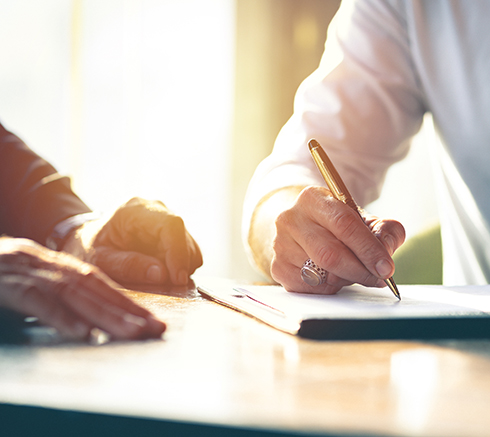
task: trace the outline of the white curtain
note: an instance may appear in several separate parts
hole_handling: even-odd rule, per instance
[[[28,145],[55,165],[60,172],[71,176],[76,191],[93,209],[107,211],[135,196],[161,200],[182,217],[203,250],[205,263],[202,274],[228,276],[230,261],[229,252],[230,230],[228,202],[232,192],[229,182],[229,163],[232,126],[234,59],[234,1],[227,0],[0,0],[0,121],[26,141]]]

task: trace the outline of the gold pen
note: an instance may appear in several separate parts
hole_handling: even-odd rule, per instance
[[[361,213],[360,209],[352,197],[333,164],[322,147],[315,139],[311,139],[308,143],[309,149],[314,161],[332,194],[336,199],[341,201],[350,207],[358,213],[364,223],[365,223]],[[396,285],[392,277],[385,279],[386,283],[396,297],[401,301],[401,297]]]

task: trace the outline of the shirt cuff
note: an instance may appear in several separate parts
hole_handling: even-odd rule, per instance
[[[54,228],[51,234],[46,241],[46,246],[50,249],[58,251],[62,249],[66,241],[71,233],[76,229],[85,223],[89,221],[95,220],[101,217],[100,213],[93,212],[76,215],[68,218],[58,223]]]

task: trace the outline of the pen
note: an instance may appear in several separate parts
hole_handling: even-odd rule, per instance
[[[323,177],[334,198],[341,201],[350,207],[358,213],[364,223],[365,223],[359,208],[344,183],[334,166],[321,146],[315,139],[311,139],[308,143],[309,149],[315,163]],[[386,283],[396,297],[401,301],[401,297],[396,285],[392,277],[385,279]]]

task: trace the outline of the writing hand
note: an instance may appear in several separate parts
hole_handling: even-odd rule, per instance
[[[152,316],[150,312],[138,305],[118,291],[114,282],[97,268],[66,253],[52,251],[30,240],[17,238],[3,237],[0,240],[0,306],[8,308],[29,316],[35,316],[43,323],[53,327],[66,337],[82,339],[87,338],[93,328],[98,328],[106,332],[116,339],[158,338],[165,329],[165,324]]]
[[[363,223],[356,211],[331,196],[329,190],[323,187],[306,187],[298,196],[294,205],[280,214],[276,220],[276,233],[273,245],[273,256],[271,264],[271,275],[274,280],[281,284],[289,291],[330,294],[336,293],[344,286],[354,283],[379,287],[385,286],[384,279],[391,277],[394,271],[394,264],[390,256],[405,240],[405,230],[399,222],[392,220],[381,220],[373,216],[365,216],[367,226]],[[300,271],[303,264],[309,258],[328,272],[326,282],[315,287],[305,284],[302,280]]]

